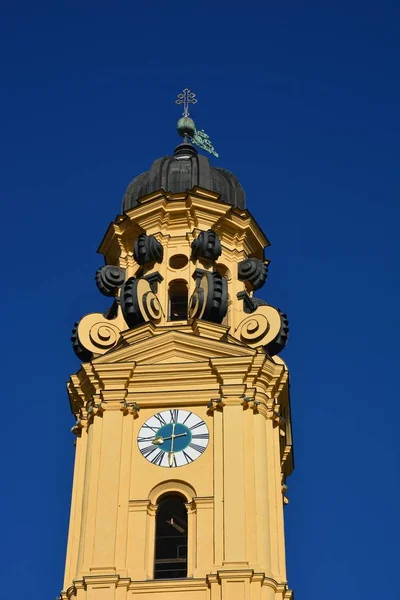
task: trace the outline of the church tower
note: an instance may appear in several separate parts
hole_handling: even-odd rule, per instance
[[[225,169],[211,165],[207,157],[197,151],[194,144],[216,154],[205,131],[197,131],[187,109],[196,97],[187,89],[177,97],[185,109],[177,129],[183,139],[172,155],[155,160],[149,171],[137,176],[129,185],[123,200],[122,214],[109,225],[99,249],[105,260],[95,277],[99,291],[111,299],[107,312],[86,314],[74,327],[72,343],[81,365],[67,385],[75,421],[76,451],[64,586],[61,600],[166,600],[177,597],[187,600],[289,600],[293,597],[286,578],[283,511],[287,478],[293,467],[288,371],[279,354],[288,340],[287,316],[255,295],[267,280],[268,261],[263,254],[268,240],[246,207],[245,194],[237,178]]]

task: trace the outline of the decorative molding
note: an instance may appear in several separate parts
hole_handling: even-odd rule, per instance
[[[164,279],[162,275],[158,272],[152,272],[152,273],[144,275],[143,278],[147,280],[149,282],[151,290],[155,293],[153,294],[157,294],[158,290],[158,284],[162,282]]]
[[[263,248],[269,245],[269,241],[247,210],[236,209],[232,206],[216,202],[219,195],[200,188],[195,188],[190,192],[179,194],[166,193],[162,190],[154,193],[143,199],[139,205],[120,216],[109,226],[98,251],[105,255],[107,264],[113,264],[117,261],[119,256],[125,260],[134,241],[143,230],[164,233],[170,228],[176,227],[177,221],[193,224],[197,230],[217,228],[221,242],[227,249],[236,247],[242,256],[253,256],[263,259]]]
[[[242,396],[245,392],[245,382],[255,356],[240,356],[236,355],[227,360],[220,358],[211,358],[210,363],[214,372],[217,374],[223,395],[233,395]],[[222,386],[226,386],[226,390]]]
[[[141,339],[115,349],[111,352],[95,358],[91,363],[84,363],[77,375],[72,375],[68,387],[72,409],[79,419],[83,406],[95,399],[95,403],[106,402],[107,409],[120,410],[122,402],[139,404],[142,408],[152,406],[163,406],[173,398],[176,405],[182,406],[188,403],[187,388],[187,381],[198,381],[199,387],[190,394],[190,401],[192,405],[197,403],[206,405],[210,399],[228,395],[236,398],[239,404],[245,395],[253,398],[255,386],[257,390],[257,399],[262,399],[263,393],[267,397],[277,397],[287,381],[287,372],[283,364],[276,364],[265,356],[250,348],[225,341],[197,336],[166,328],[157,337],[157,361],[154,356],[155,341],[152,337]],[[179,369],[175,369],[173,380],[170,375],[170,360],[176,365],[180,360]],[[219,407],[214,401],[213,408]]]
[[[193,486],[186,482],[176,479],[169,479],[158,484],[151,489],[148,497],[152,505],[157,506],[159,498],[164,495],[168,493],[174,492],[179,493],[186,498],[187,503],[191,504],[196,496],[196,492]]]
[[[191,324],[192,332],[203,338],[207,338],[215,340],[223,341],[227,341],[227,335],[230,328],[224,325],[201,320],[193,320]]]

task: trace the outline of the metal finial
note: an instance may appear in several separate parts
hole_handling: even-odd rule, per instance
[[[196,104],[197,100],[194,93],[187,88],[185,88],[182,93],[179,94],[175,100],[176,104],[183,104],[184,108],[183,117],[180,118],[177,125],[178,132],[186,143],[190,141],[207,152],[217,157],[219,156],[212,144],[209,137],[204,130],[197,130],[194,121],[189,116],[189,104]]]
[[[197,100],[194,93],[192,92],[187,88],[185,88],[182,93],[178,94],[176,100],[175,99],[176,104],[182,104],[184,105],[184,109],[183,116],[188,118],[189,114],[189,104],[196,104]]]

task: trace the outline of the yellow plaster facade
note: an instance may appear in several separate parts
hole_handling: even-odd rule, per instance
[[[238,278],[238,264],[251,256],[264,261],[265,236],[247,210],[241,210],[220,202],[216,193],[196,188],[184,194],[167,194],[162,190],[146,197],[110,225],[99,249],[108,264],[124,269],[126,279],[140,276],[139,304],[143,322],[130,328],[122,312],[118,289],[112,318],[96,312],[81,319],[76,331],[81,345],[92,354],[67,384],[72,410],[75,416],[76,454],[64,585],[61,598],[83,600],[164,600],[177,596],[190,600],[288,600],[293,597],[286,579],[283,509],[285,502],[285,480],[293,468],[288,373],[285,363],[276,356],[271,357],[265,347],[278,336],[281,325],[280,313],[266,304],[246,313],[241,293],[253,297],[252,285]],[[172,408],[192,411],[206,423],[210,436],[207,448],[197,460],[174,469],[163,468],[146,460],[139,450],[137,439],[140,428],[155,413]],[[158,503],[168,492],[183,496],[187,512],[187,577],[180,579],[154,579],[155,528]],[[190,301],[187,319],[169,320],[170,288],[177,280],[184,283],[191,299],[200,285],[196,272],[218,271],[227,278],[228,310],[221,324],[197,318],[196,300]],[[220,237],[222,252],[216,262],[193,257],[190,246],[200,232],[212,229]],[[134,259],[133,242],[144,232],[161,243],[164,251],[162,261],[141,265]],[[153,273],[159,275],[155,286],[149,282]]]

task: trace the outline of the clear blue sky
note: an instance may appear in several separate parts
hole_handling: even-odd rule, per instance
[[[72,476],[73,440],[65,381],[79,366],[68,341],[73,323],[85,313],[101,311],[108,303],[96,290],[93,274],[102,261],[95,251],[109,223],[119,211],[121,199],[128,182],[160,156],[170,153],[178,142],[175,125],[180,109],[174,105],[175,95],[187,86],[197,93],[199,101],[193,113],[198,126],[207,129],[221,157],[214,162],[235,172],[246,190],[248,206],[272,242],[270,276],[261,296],[289,313],[292,339],[284,355],[291,369],[296,470],[289,482],[290,505],[286,509],[289,582],[299,600],[375,599],[390,594],[399,558],[398,479],[399,196],[400,10],[397,1],[263,2],[146,2],[91,2],[4,1],[0,10],[1,112],[0,140],[3,280],[1,297],[3,341],[1,391],[3,409],[0,442],[3,488],[0,499],[2,596],[16,600],[55,598],[62,586]]]

